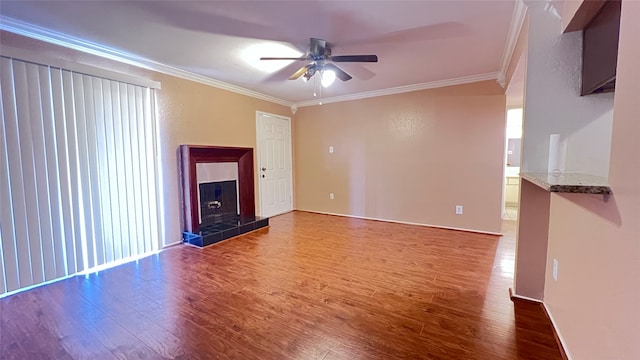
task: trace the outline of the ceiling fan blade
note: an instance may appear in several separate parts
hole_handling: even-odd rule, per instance
[[[321,56],[325,55],[326,47],[326,41],[322,39],[312,38],[310,38],[310,54],[313,55],[317,56]]]
[[[372,78],[376,75],[373,71],[369,70],[367,66],[364,65],[368,63],[347,62],[339,63],[341,69],[342,69],[349,74],[355,79],[362,80],[368,80]]]
[[[306,57],[261,57],[260,60],[300,60],[298,61],[306,60],[309,58],[305,56]]]
[[[347,81],[351,79],[352,79],[352,77],[344,71],[335,65],[330,63],[328,63],[324,65],[324,69],[327,70],[333,70],[337,77],[343,81]]]
[[[378,58],[377,55],[344,55],[342,56],[332,56],[331,59],[334,62],[378,62]]]
[[[307,70],[313,66],[315,65],[312,63],[310,64],[308,64],[299,69],[287,79],[291,80],[295,80],[307,72]]]

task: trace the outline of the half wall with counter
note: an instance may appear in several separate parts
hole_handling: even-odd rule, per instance
[[[588,196],[602,196],[602,201],[607,201],[611,191],[605,178],[587,174],[567,173],[561,174],[539,173],[521,173],[520,212],[518,227],[514,285],[515,295],[540,300],[544,298],[545,277],[547,266],[547,251],[549,235],[549,224],[551,193],[579,193]]]

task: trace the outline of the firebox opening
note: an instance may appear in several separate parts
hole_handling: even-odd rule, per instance
[[[237,181],[233,180],[223,181],[199,183],[201,224],[206,224],[217,223],[236,219],[239,215],[238,208]]]

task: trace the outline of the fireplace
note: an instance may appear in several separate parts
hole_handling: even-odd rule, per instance
[[[180,145],[180,170],[182,190],[183,222],[183,241],[198,246],[205,246],[251,231],[268,226],[268,218],[255,217],[254,171],[253,166],[253,148],[246,148]],[[235,163],[233,168],[237,170],[236,180],[228,179],[217,181],[211,181],[211,174],[203,181],[199,180],[197,168],[202,168],[202,164],[222,164]]]

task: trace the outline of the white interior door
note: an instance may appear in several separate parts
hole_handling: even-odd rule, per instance
[[[292,187],[291,132],[290,119],[264,113],[257,112],[257,141],[260,207],[260,215],[268,217],[287,212],[292,210]]]

